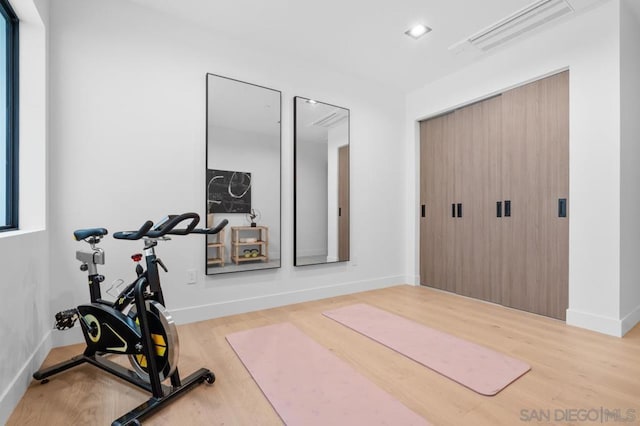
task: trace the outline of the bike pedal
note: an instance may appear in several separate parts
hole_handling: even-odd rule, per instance
[[[79,316],[77,309],[70,309],[64,311],[58,312],[55,316],[56,321],[55,328],[59,330],[63,330],[68,329],[73,327]]]

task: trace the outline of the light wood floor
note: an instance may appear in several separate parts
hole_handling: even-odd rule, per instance
[[[213,369],[218,379],[212,386],[201,385],[144,422],[153,425],[281,425],[280,419],[225,340],[225,334],[282,321],[291,322],[413,410],[435,425],[541,425],[550,423],[536,421],[533,413],[550,413],[551,423],[572,424],[595,424],[601,422],[556,421],[566,410],[619,409],[623,418],[636,417],[633,422],[617,423],[609,419],[604,424],[640,424],[640,326],[621,339],[607,336],[568,326],[562,322],[421,287],[399,286],[390,288],[200,322],[179,327],[181,347],[180,370],[183,376],[202,366]],[[532,366],[532,370],[494,397],[482,396],[321,315],[322,311],[354,303],[364,302],[523,360]],[[7,423],[11,425],[107,424],[147,399],[147,394],[91,366],[81,366],[53,378],[48,384],[32,383]],[[53,349],[44,364],[49,365],[81,352],[82,345]]]

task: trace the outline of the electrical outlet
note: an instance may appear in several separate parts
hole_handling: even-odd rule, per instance
[[[196,284],[197,280],[197,270],[195,269],[190,269],[188,270],[187,271],[187,284]]]

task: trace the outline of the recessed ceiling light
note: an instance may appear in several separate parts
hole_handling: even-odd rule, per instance
[[[405,32],[405,34],[415,39],[418,39],[429,32],[433,30],[432,29],[422,24],[418,24],[420,25],[416,25]]]

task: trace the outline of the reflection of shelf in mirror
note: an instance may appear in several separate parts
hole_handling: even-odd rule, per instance
[[[259,241],[249,242],[232,242],[232,245],[242,246],[246,246],[257,245],[267,244],[267,242],[266,241],[258,240]]]
[[[207,243],[207,266],[210,266],[218,264],[224,267],[225,247],[224,243],[225,239],[225,231],[223,228],[217,235],[206,236],[212,239],[212,241]],[[215,257],[209,257],[209,249],[215,250]]]
[[[237,264],[249,261],[259,261],[268,262],[268,227],[264,226],[236,226],[231,228],[231,261]],[[247,247],[250,246],[257,247],[252,255],[246,257],[240,250],[241,247]],[[242,232],[245,236],[241,237]],[[247,233],[251,236],[246,236]]]
[[[222,266],[224,266],[224,260],[221,258],[208,258],[207,261],[207,266],[211,266],[214,265],[219,264]]]
[[[267,256],[261,255],[259,255],[255,257],[232,256],[232,261],[237,262],[235,263],[250,261],[266,261],[268,260]]]

